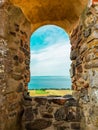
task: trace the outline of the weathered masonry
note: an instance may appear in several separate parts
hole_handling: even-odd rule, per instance
[[[0,0],[0,130],[77,130],[98,130],[98,4],[98,0],[91,0],[88,6],[84,6],[88,4],[86,0],[80,1],[74,0],[70,0],[67,2],[56,0],[53,1],[49,0],[43,2],[39,0],[34,0],[32,4],[32,8],[25,5],[25,0],[21,2],[17,0],[12,1],[12,3],[8,0]],[[72,88],[74,91],[73,96],[69,100],[66,96],[64,97],[44,97],[30,98],[28,91],[28,84],[30,77],[30,70],[29,66],[30,62],[30,51],[29,40],[32,32],[39,27],[48,24],[54,24],[59,26],[66,30],[68,33],[71,31],[70,37],[71,43],[71,52],[70,57],[72,61],[70,73],[72,80]],[[29,12],[25,11],[28,7]],[[30,18],[31,12],[32,14]]]
[[[79,105],[81,106],[81,110],[82,114],[81,113],[82,119],[81,121],[83,129],[86,127],[87,130],[93,130],[91,129],[97,130],[98,128],[98,5],[93,5],[89,8],[86,8],[82,14],[78,25],[77,26],[73,31],[73,32],[71,35],[71,43],[72,47],[71,52],[71,58],[72,62],[71,67],[72,87],[72,89],[76,90],[76,94],[75,92],[74,94],[79,101]]]

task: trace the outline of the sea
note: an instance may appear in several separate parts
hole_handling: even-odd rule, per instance
[[[29,84],[28,83],[29,90],[44,89],[71,89],[71,80],[69,76],[31,76],[31,78]]]

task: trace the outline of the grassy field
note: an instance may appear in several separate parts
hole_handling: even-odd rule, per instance
[[[72,90],[29,90],[30,94],[30,96],[44,96],[53,95],[57,95],[60,96],[58,95],[62,96],[68,94],[72,94]]]

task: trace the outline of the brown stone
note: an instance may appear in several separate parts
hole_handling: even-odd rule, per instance
[[[82,59],[81,56],[78,56],[76,60],[76,67],[80,65],[82,63]]]
[[[24,87],[23,83],[20,83],[17,88],[17,92],[23,92],[24,88]]]
[[[76,36],[76,35],[78,31],[78,27],[77,26],[74,30],[73,28],[73,31],[71,35],[71,37]]]
[[[47,128],[51,126],[52,122],[48,120],[44,119],[36,119],[35,121],[25,124],[25,128],[28,130],[39,130]]]
[[[19,30],[19,25],[15,23],[14,25],[15,27],[15,31],[18,32]]]
[[[81,54],[87,50],[87,47],[86,43],[82,45],[80,49],[80,54]]]
[[[20,83],[15,80],[11,78],[9,78],[9,80],[8,78],[6,82],[7,84],[6,93],[8,93],[16,91],[19,84]]]
[[[71,123],[71,128],[76,130],[80,130],[80,123]]]
[[[95,58],[95,54],[93,53],[91,53],[87,55],[86,54],[85,61],[88,62],[94,59]]]
[[[89,83],[85,83],[83,87],[86,88],[90,87],[89,86]]]
[[[96,21],[96,17],[92,14],[90,13],[92,12],[88,12],[88,14],[84,22],[85,22],[86,27],[90,27],[94,25]]]
[[[12,58],[17,61],[19,60],[17,59],[19,59],[17,55],[16,55]]]
[[[14,111],[19,108],[19,104],[16,102],[12,104],[9,103],[8,110],[10,112]]]
[[[10,32],[10,33],[12,36],[16,37],[16,33],[14,32]]]
[[[90,62],[84,66],[86,67],[84,68],[88,69],[93,68],[97,68],[98,67],[98,63],[96,62],[91,62],[93,63]]]
[[[56,121],[52,124],[55,126],[61,125],[64,124],[64,121]]]
[[[24,112],[24,114],[25,118],[24,116],[25,121],[30,121],[34,119],[33,111],[32,107],[27,107]]]
[[[12,103],[13,101],[13,103],[17,101],[18,97],[16,93],[14,92],[15,93],[11,93],[7,94],[6,99],[8,103]]]
[[[20,80],[23,79],[22,75],[18,73],[14,74],[16,73],[12,74],[12,78],[16,80]]]
[[[59,98],[57,99],[53,98],[52,100],[51,98],[51,102],[52,102],[59,105],[63,105],[66,101],[67,100],[63,98]]]
[[[70,127],[62,126],[57,126],[57,130],[64,130],[69,128]]]
[[[76,45],[77,35],[76,34],[73,38],[71,35],[71,44],[75,49]]]
[[[45,112],[43,114],[42,112],[42,117],[45,118],[53,118],[53,115]]]
[[[39,97],[35,97],[34,100],[41,105],[45,105],[47,101],[47,99],[43,97],[44,98]]]
[[[83,69],[82,65],[79,65],[77,68],[77,72],[80,73],[84,72],[83,71]]]

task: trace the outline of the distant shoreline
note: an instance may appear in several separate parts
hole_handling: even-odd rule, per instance
[[[53,95],[56,96],[54,95],[59,96],[63,96],[67,94],[71,94],[72,95],[73,90],[62,90],[58,89],[60,90],[27,90],[30,92],[30,96],[46,96]],[[44,91],[44,92],[43,93],[43,91]]]
[[[30,90],[71,90],[71,88],[64,88],[66,89],[62,88],[58,89],[60,88],[42,88],[40,89],[27,89]]]

